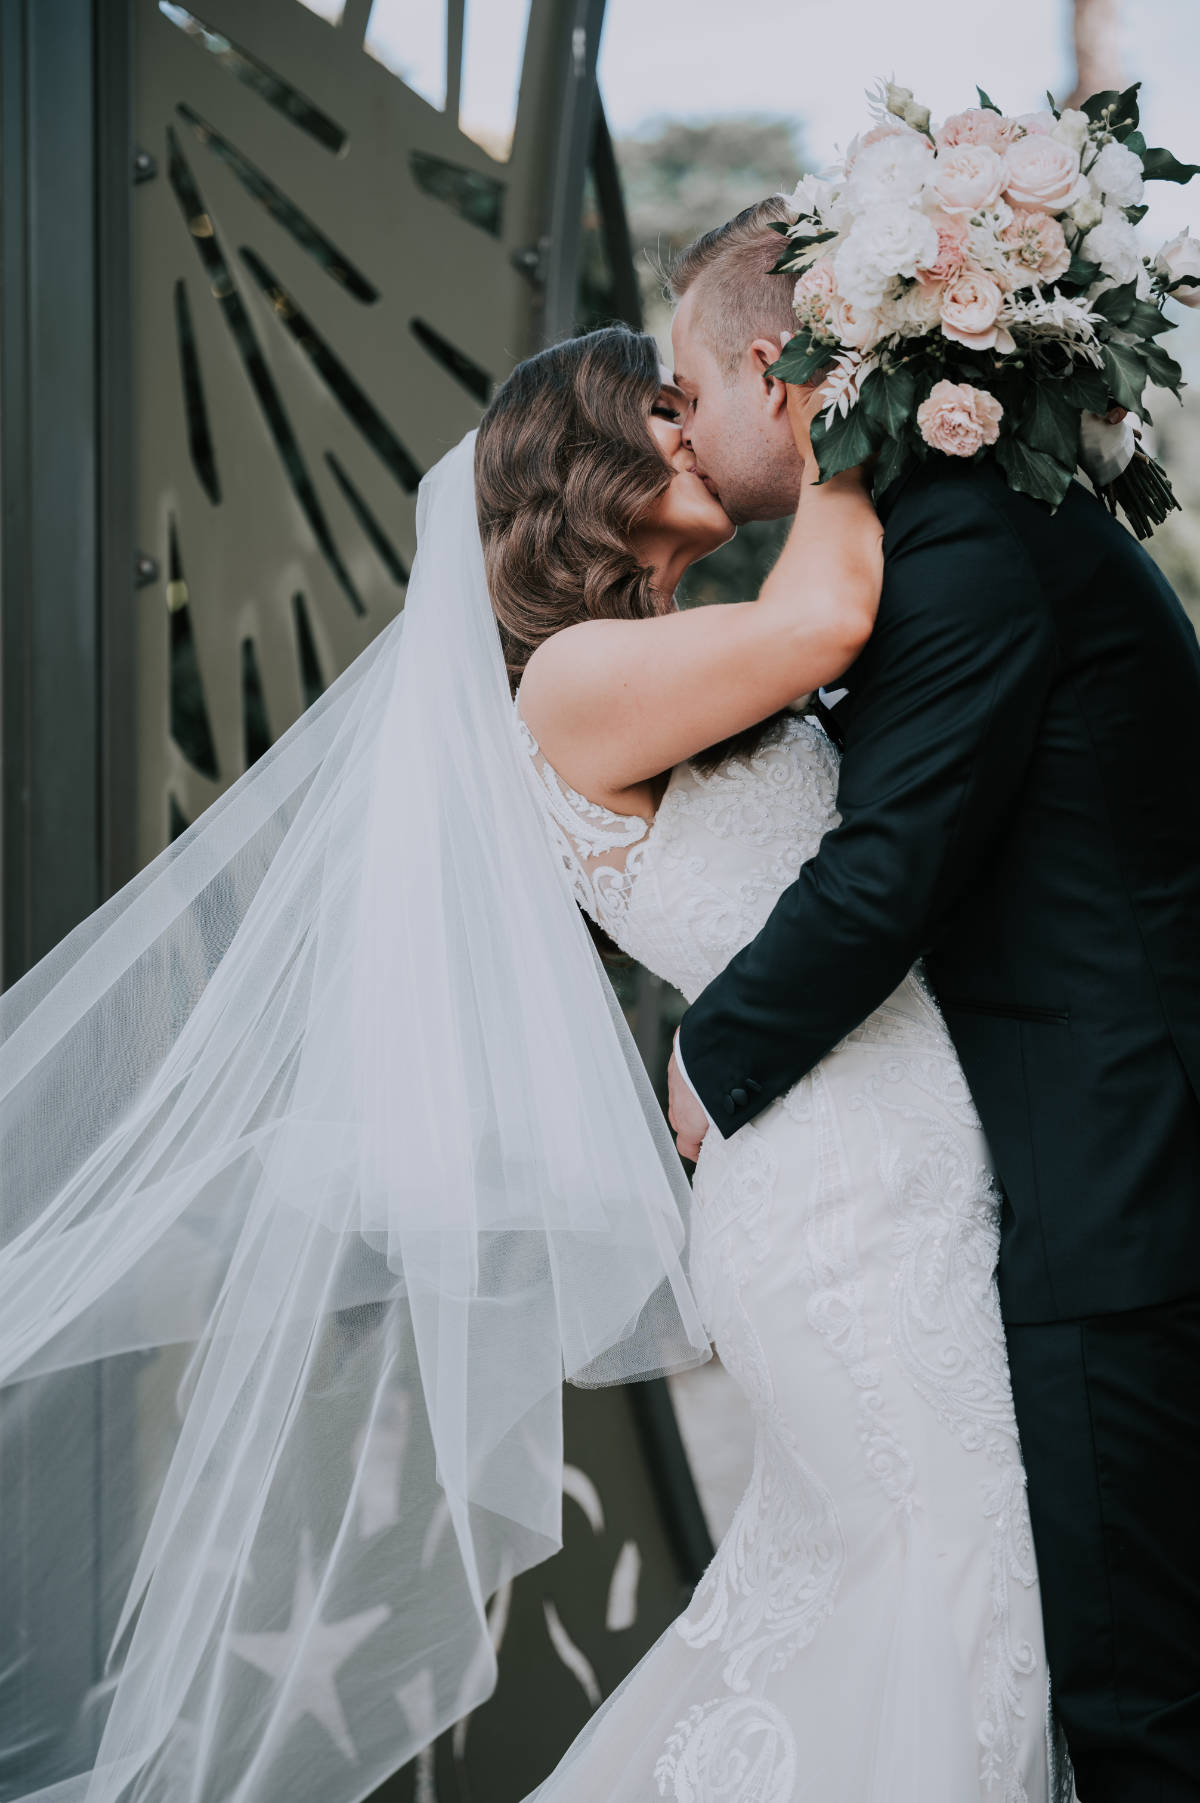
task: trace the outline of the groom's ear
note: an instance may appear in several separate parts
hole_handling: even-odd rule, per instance
[[[757,338],[750,344],[750,354],[754,375],[763,381],[767,404],[771,414],[786,413],[787,399],[786,384],[775,378],[768,376],[766,372],[779,358],[782,346],[778,341],[767,338]]]

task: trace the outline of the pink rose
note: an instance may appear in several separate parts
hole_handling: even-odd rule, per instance
[[[952,214],[971,214],[996,204],[1009,178],[1004,159],[992,147],[969,144],[938,152],[931,185],[943,211]]]
[[[1009,271],[1017,279],[1017,286],[1026,286],[1035,281],[1042,283],[1054,282],[1066,273],[1072,259],[1060,222],[1043,212],[1017,211],[1010,223],[1001,234],[1001,242],[1010,250],[1015,267]]]
[[[997,321],[1003,302],[1003,292],[1000,286],[987,272],[968,264],[942,291],[940,312],[944,336],[980,351],[995,348],[997,341]]]
[[[796,319],[801,326],[819,334],[826,334],[830,331],[831,309],[837,293],[832,256],[826,255],[801,274],[795,285],[793,303]]]
[[[989,109],[972,108],[948,117],[935,134],[939,147],[947,149],[963,145],[976,145],[1001,148],[1017,135],[1015,122]]]
[[[917,424],[923,438],[930,447],[948,455],[971,457],[983,446],[995,444],[1004,408],[994,396],[969,384],[955,384],[947,380],[939,380],[917,411]]]
[[[944,214],[930,216],[938,234],[938,255],[929,265],[917,269],[917,279],[927,287],[944,285],[961,272],[964,261],[967,230],[965,222],[961,217]]]
[[[1060,213],[1074,200],[1080,179],[1080,154],[1055,138],[1038,134],[1030,134],[1009,145],[1004,154],[1006,169],[1005,195],[1011,203],[1051,213]]]
[[[1016,117],[1014,124],[1022,128],[1025,133],[1036,135],[1052,135],[1056,122],[1054,115],[1044,110],[1039,112],[1026,113]]]

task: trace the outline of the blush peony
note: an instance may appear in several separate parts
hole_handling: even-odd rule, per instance
[[[971,349],[988,350],[997,346],[997,323],[1004,297],[1001,286],[984,271],[968,265],[942,290],[940,312],[943,334]]]
[[[997,441],[1003,406],[994,396],[969,384],[954,384],[946,379],[935,384],[929,396],[917,410],[917,425],[925,442],[933,449],[952,456],[971,457],[980,449]]]
[[[970,214],[992,206],[1003,192],[1007,178],[1006,163],[994,148],[983,145],[964,145],[938,153],[931,186],[941,209],[948,214]]]
[[[881,321],[877,310],[853,305],[840,296],[834,298],[832,310],[832,327],[840,343],[846,347],[866,351],[873,347],[881,335]]]

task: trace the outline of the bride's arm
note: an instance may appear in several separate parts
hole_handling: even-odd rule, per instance
[[[819,400],[811,390],[789,387],[787,404],[806,469],[799,505],[781,555],[754,602],[701,607],[637,621],[595,620],[568,627],[536,649],[522,680],[521,712],[550,762],[570,784],[594,799],[612,799],[711,745],[771,715],[793,699],[832,681],[852,664],[873,630],[882,581],[882,531],[861,472],[847,472],[819,485],[806,428]]]

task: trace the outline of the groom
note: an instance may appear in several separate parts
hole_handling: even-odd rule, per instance
[[[843,745],[837,826],[776,905],[764,928],[686,1012],[670,1074],[672,1120],[682,1150],[693,1157],[710,1122],[727,1137],[751,1122],[889,996],[919,957],[941,1005],[982,1119],[1004,1194],[999,1281],[1043,1597],[1050,1672],[1083,1803],[1197,1803],[1200,1798],[1200,647],[1171,589],[1132,537],[1076,482],[1057,513],[1009,489],[993,467],[932,457],[878,498],[885,529],[885,581],[876,630],[828,720]],[[791,325],[791,277],[772,275],[783,203],[768,200],[691,245],[674,268],[676,381],[689,401],[684,437],[734,520],[778,517],[795,509],[801,473],[781,385],[765,375]]]

